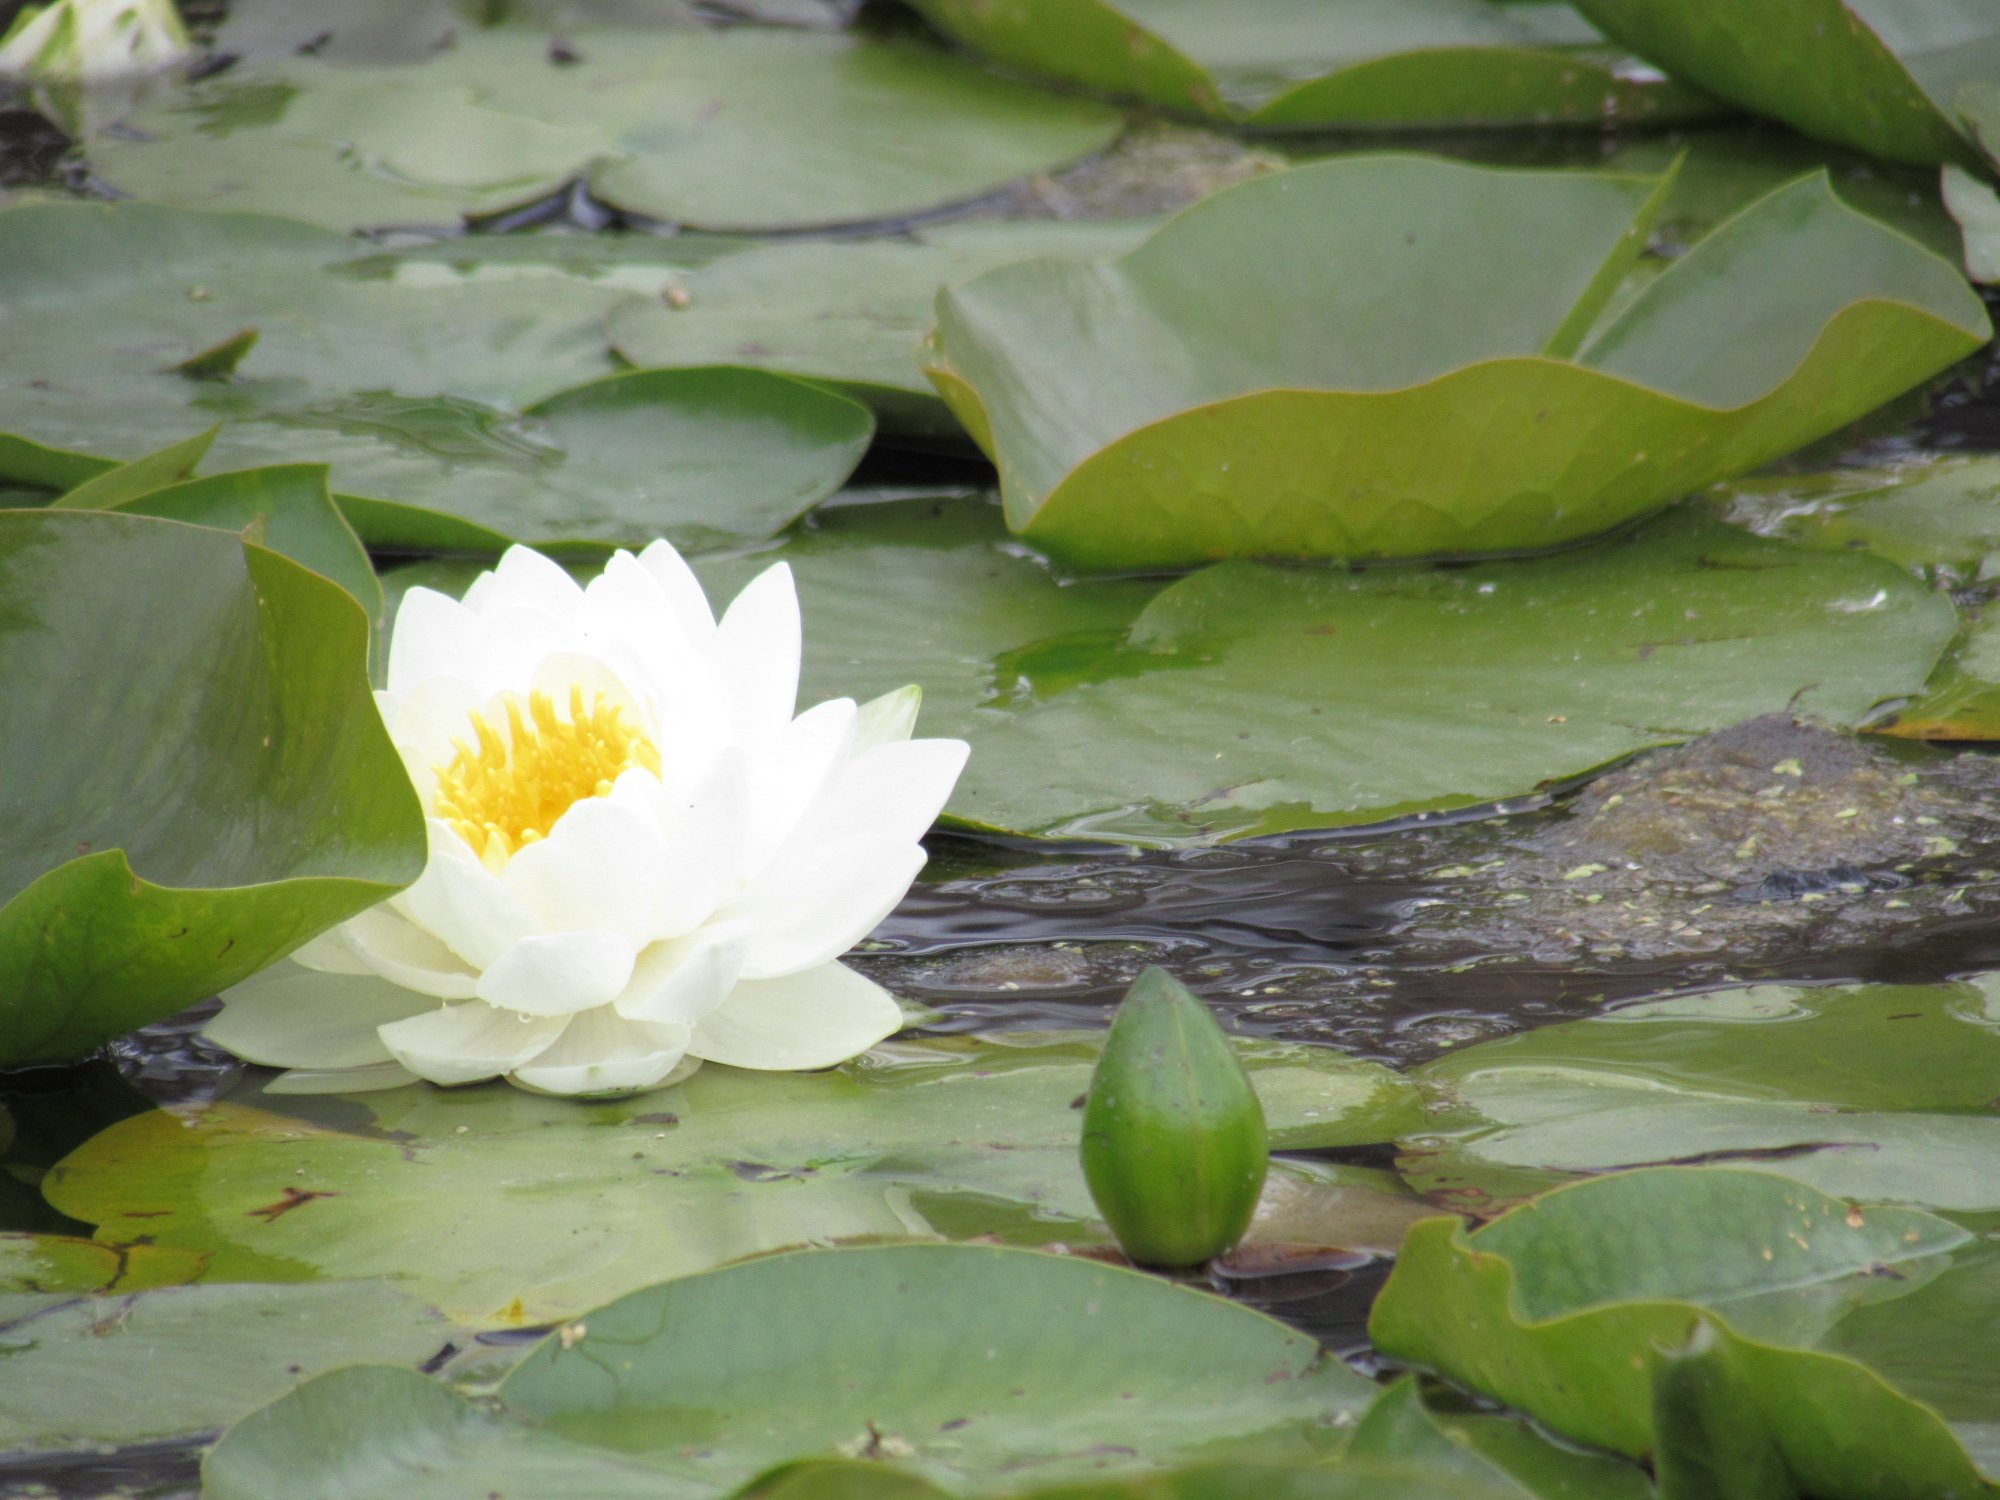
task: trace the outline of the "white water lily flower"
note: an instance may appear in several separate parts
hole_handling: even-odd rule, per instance
[[[180,61],[192,51],[190,39],[171,0],[57,0],[53,5],[24,7],[0,42],[0,76],[62,83],[89,82],[157,71]]]
[[[429,863],[414,886],[307,945],[287,963],[231,991],[208,1036],[247,1059],[298,1070],[277,1085],[299,1091],[393,1085],[417,1077],[448,1085],[499,1077],[559,1095],[628,1092],[675,1080],[703,1059],[752,1069],[813,1069],[845,1061],[900,1028],[901,1011],[889,993],[836,960],[898,903],[926,858],[919,840],[941,809],[967,757],[963,741],[910,739],[919,693],[910,687],[863,706],[832,699],[795,716],[802,629],[790,568],[778,563],[750,582],[717,623],[693,574],[672,547],[659,541],[637,556],[620,551],[586,589],[541,554],[515,546],[459,600],[412,588],[397,612],[380,709],[428,816]]]

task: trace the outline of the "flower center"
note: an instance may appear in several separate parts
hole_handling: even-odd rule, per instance
[[[656,746],[626,719],[624,708],[599,694],[586,701],[581,686],[571,687],[567,719],[560,718],[548,693],[505,694],[506,725],[503,731],[478,712],[470,716],[477,746],[458,739],[454,759],[438,767],[434,814],[450,823],[488,867],[498,870],[520,848],[544,838],[568,808],[584,798],[608,795],[619,775],[638,766],[657,774],[661,764]]]

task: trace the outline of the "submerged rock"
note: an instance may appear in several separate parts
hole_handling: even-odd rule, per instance
[[[1993,761],[1977,754],[1920,755],[1781,714],[1754,719],[1675,748],[1646,754],[1589,782],[1554,818],[1538,818],[1471,861],[1429,872],[1450,887],[1445,899],[1421,904],[1401,934],[1405,940],[1481,951],[1635,959],[1725,951],[1740,957],[1809,935],[1844,944],[1882,940],[1893,928],[1960,909],[1997,876],[1983,861],[2000,862],[2000,812]]]

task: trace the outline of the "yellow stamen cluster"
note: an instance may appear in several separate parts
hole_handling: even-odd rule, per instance
[[[560,718],[549,694],[532,691],[525,701],[511,693],[505,696],[506,723],[504,731],[478,712],[470,716],[477,746],[458,739],[454,759],[438,767],[434,813],[455,828],[488,867],[498,870],[521,847],[544,838],[570,806],[588,797],[608,795],[619,774],[636,767],[659,773],[660,763],[657,747],[628,720],[624,708],[599,694],[586,701],[581,686],[571,687],[567,719]]]

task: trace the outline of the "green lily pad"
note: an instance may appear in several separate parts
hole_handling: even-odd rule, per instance
[[[1984,283],[2000,283],[2000,194],[1990,185],[1949,164],[1943,171],[1942,190],[1945,203],[1960,227],[1966,272],[1971,280]]]
[[[332,464],[331,484],[363,539],[376,546],[493,550],[509,541],[639,544],[664,534],[687,546],[763,539],[841,485],[873,434],[868,414],[844,398],[771,373],[723,368],[615,376],[601,325],[606,309],[635,290],[659,287],[715,246],[682,251],[541,236],[388,254],[285,220],[124,205],[57,203],[0,211],[0,312],[11,332],[0,355],[0,476],[67,490],[221,421],[205,463],[213,471],[312,461]],[[223,379],[189,378],[176,368],[249,328],[258,336]]]
[[[1653,1381],[1704,1318],[1714,1326],[1737,1400],[1759,1418],[1801,1491],[1830,1500],[1973,1496],[2000,1475],[2000,1411],[1984,1346],[2000,1295],[1993,1254],[1947,1221],[1910,1209],[1852,1206],[1776,1174],[1706,1166],[1625,1173],[1566,1186],[1469,1234],[1457,1220],[1435,1220],[1415,1228],[1370,1320],[1371,1335],[1384,1354],[1423,1365],[1523,1410],[1564,1435],[1638,1457],[1653,1449]],[[1922,1391],[1899,1387],[1902,1369],[1927,1360],[1934,1372]],[[1962,1321],[1968,1302],[1985,1316]]]
[[[2000,456],[1954,453],[1876,468],[1842,468],[1811,474],[1768,474],[1732,481],[1711,491],[1710,500],[1731,520],[1761,533],[1818,547],[1868,550],[1939,584],[1963,588],[2000,572]]]
[[[962,736],[975,748],[947,812],[970,827],[1162,845],[1382,820],[1411,811],[1487,804],[1586,771],[1648,745],[1675,742],[1790,705],[1852,724],[1883,699],[1915,692],[1958,628],[1949,602],[1878,558],[1807,550],[1750,536],[1694,514],[1676,516],[1587,552],[1446,571],[1381,569],[1355,574],[1228,563],[1169,584],[1128,579],[1062,583],[1006,542],[990,506],[928,502],[831,509],[773,553],[702,563],[711,596],[728,597],[775,556],[792,564],[806,621],[805,697],[872,694],[909,681],[925,686],[924,732]]]
[[[1435,1411],[1424,1402],[1416,1378],[1404,1376],[1364,1413],[1344,1454],[1346,1460],[1420,1461],[1445,1474],[1529,1500],[1653,1500],[1653,1487],[1637,1467],[1609,1457],[1559,1446],[1517,1419],[1492,1415]]]
[[[392,1361],[414,1366],[448,1350],[455,1331],[434,1313],[389,1287],[366,1283],[332,1283],[308,1287],[213,1285],[169,1288],[116,1297],[15,1297],[0,1305],[0,1359],[8,1370],[9,1398],[0,1411],[0,1451],[79,1449],[205,1434],[226,1425],[321,1372],[360,1361]]]
[[[469,1323],[511,1325],[567,1316],[637,1286],[771,1248],[859,1237],[929,1235],[928,1203],[978,1202],[993,1214],[970,1234],[1001,1226],[1032,1243],[1102,1235],[1075,1157],[1081,1114],[1070,1105],[1087,1087],[1097,1038],[1021,1038],[984,1043],[941,1039],[888,1045],[831,1073],[791,1076],[708,1067],[676,1088],[613,1104],[581,1106],[497,1087],[445,1092],[419,1087],[364,1097],[366,1130],[349,1104],[327,1125],[272,1110],[311,1108],[283,1098],[216,1104],[189,1119],[153,1112],[114,1125],[51,1170],[44,1192],[66,1212],[95,1223],[105,1243],[147,1242],[209,1254],[211,1275],[250,1279],[388,1276]],[[1386,1140],[1415,1128],[1414,1091],[1393,1072],[1316,1048],[1245,1042],[1280,1147],[1301,1148]],[[1380,1223],[1379,1196],[1356,1191],[1339,1207]]]
[[[1406,1145],[1401,1165],[1411,1183],[1436,1201],[1486,1214],[1564,1177],[1653,1164],[1706,1160],[1761,1161],[1826,1193],[1964,1212],[2000,1210],[2000,1186],[1991,1169],[2000,1138],[1993,1080],[2000,1072],[2000,1009],[1975,986],[1811,988],[1760,987],[1653,1002],[1472,1047],[1427,1064],[1415,1075],[1448,1106]]]
[[[0,1232],[0,1298],[24,1295],[129,1294],[161,1286],[179,1285],[197,1279],[204,1268],[203,1258],[196,1254],[146,1245],[111,1247],[92,1240],[57,1234]]]
[[[1749,6],[1730,0],[1691,0],[1666,6],[1647,0],[1576,0],[1576,8],[1613,39],[1657,63],[1679,79],[1746,108],[1777,118],[1806,134],[1898,161],[1935,163],[1968,157],[1971,148],[1958,110],[1964,87],[2000,77],[2000,15],[1979,0],[1776,0]]]
[[[247,470],[142,489],[126,498],[116,498],[116,488],[141,484],[129,471],[146,467],[151,460],[143,459],[111,470],[51,503],[51,509],[97,509],[157,517],[234,531],[341,585],[374,618],[382,613],[382,591],[367,553],[330,495],[325,466],[305,464]]]
[[[1713,102],[1623,55],[1565,5],[1463,0],[1364,0],[1332,8],[1313,0],[1242,0],[1223,9],[1197,0],[1028,0],[1001,6],[973,0],[907,0],[937,27],[1011,66],[1116,94],[1258,128],[1398,127],[1671,121],[1712,114]]]
[[[337,229],[457,226],[465,215],[491,212],[542,197],[576,177],[608,204],[649,218],[714,229],[759,231],[892,219],[975,198],[1108,145],[1122,125],[1118,112],[1088,101],[1056,97],[918,43],[779,30],[586,30],[570,35],[560,62],[544,30],[456,28],[449,48],[403,66],[332,65],[306,56],[243,64],[139,108],[119,133],[101,135],[87,146],[92,169],[114,189],[149,202],[270,212]]]
[[[2000,616],[1988,604],[1969,617],[1962,637],[1939,665],[1923,693],[1885,718],[1868,726],[1871,732],[1915,740],[1991,742],[2000,739]]]
[[[1991,333],[1983,308],[1954,267],[1840,201],[1821,174],[1773,192],[1712,233],[1601,322],[1662,201],[1659,183],[1591,174],[1496,171],[1420,157],[1346,158],[1251,180],[1186,209],[1129,256],[1103,265],[1034,261],[1001,268],[941,294],[927,369],[956,414],[999,467],[1010,525],[1038,546],[1084,567],[1178,566],[1226,555],[1380,558],[1535,549],[1596,534],[1838,428],[1978,347]]]
[[[308,938],[394,892],[419,874],[425,854],[420,809],[367,690],[368,620],[345,591],[275,553],[218,530],[117,513],[0,511],[0,567],[10,608],[0,623],[0,682],[11,711],[0,717],[0,902],[0,1065],[64,1060],[243,979]]]
[[[362,1368],[319,1379],[237,1425],[205,1462],[205,1492],[219,1500],[247,1497],[466,1496],[567,1476],[549,1492],[718,1496],[781,1460],[866,1455],[958,1491],[1004,1476],[1049,1483],[1139,1472],[1214,1453],[1301,1460],[1336,1448],[1340,1431],[1375,1394],[1373,1385],[1279,1323],[1194,1290],[1081,1260],[999,1248],[942,1245],[863,1248],[781,1255],[638,1291],[575,1322],[539,1347],[499,1385],[497,1411],[485,1412],[405,1372]]]
[[[738,254],[691,272],[661,295],[628,297],[609,314],[610,340],[620,356],[645,369],[728,363],[774,370],[824,383],[870,406],[891,431],[956,437],[961,431],[921,371],[918,357],[938,290],[1012,261],[1046,255],[1089,257],[1122,252],[1137,244],[1151,222],[1032,222],[943,225],[889,241],[796,241]]]

